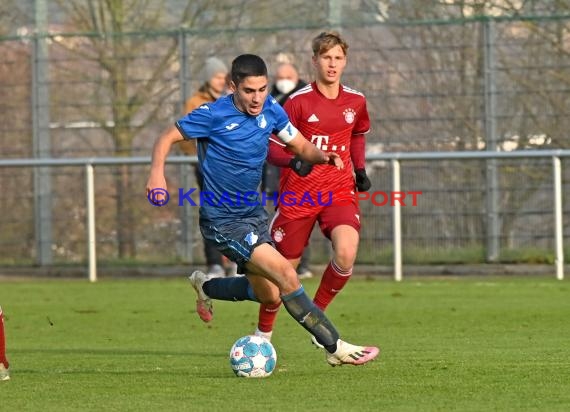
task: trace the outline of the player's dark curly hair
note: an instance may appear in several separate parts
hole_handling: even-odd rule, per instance
[[[268,76],[267,66],[262,58],[256,55],[250,54],[244,54],[235,58],[232,63],[231,72],[231,79],[236,86],[237,87],[246,77],[255,76]]]

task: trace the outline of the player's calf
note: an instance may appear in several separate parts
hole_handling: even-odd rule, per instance
[[[346,270],[341,269],[335,262],[335,260],[331,260],[324,272],[314,298],[314,302],[320,309],[324,311],[336,296],[344,287],[348,281],[352,273],[352,269]]]
[[[0,362],[0,381],[6,381],[10,379],[9,371],[7,366]]]

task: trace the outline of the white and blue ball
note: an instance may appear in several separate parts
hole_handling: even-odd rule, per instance
[[[249,335],[241,338],[235,342],[230,351],[230,365],[235,374],[239,377],[257,378],[270,376],[275,368],[277,360],[277,354],[272,344],[266,339],[262,337],[253,335]]]

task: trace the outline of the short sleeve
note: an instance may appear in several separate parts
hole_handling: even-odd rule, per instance
[[[205,138],[210,136],[213,122],[213,115],[208,104],[203,104],[203,105],[180,119],[175,124],[177,128],[185,139]]]
[[[283,108],[279,104],[275,102],[273,106],[276,121],[273,132],[283,143],[287,143],[293,140],[297,135],[299,133],[296,127],[292,125],[287,114]]]
[[[276,134],[280,140],[284,143],[288,143],[294,139],[298,134],[299,133],[297,129],[288,121],[287,122],[284,128],[276,133]]]
[[[289,122],[289,118],[287,114],[283,108],[273,98],[272,107],[275,117],[275,124],[274,128],[273,133],[277,134],[286,127]]]

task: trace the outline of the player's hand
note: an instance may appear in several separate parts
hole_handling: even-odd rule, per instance
[[[340,170],[344,168],[344,164],[342,160],[338,154],[334,152],[326,152],[325,155],[327,156],[328,160],[328,164],[331,165],[336,166],[337,169]]]
[[[158,206],[161,202],[165,202],[166,196],[167,185],[164,176],[155,176],[151,175],[148,180],[146,186],[146,194],[147,198],[151,201],[155,201]]]
[[[366,173],[366,169],[358,169],[356,170],[355,171],[355,176],[356,184],[358,192],[364,192],[368,191],[371,187],[371,182]]]
[[[296,173],[300,176],[303,177],[307,176],[312,170],[313,166],[311,163],[304,161],[299,157],[295,156],[296,157],[292,158],[289,164],[290,168]]]

